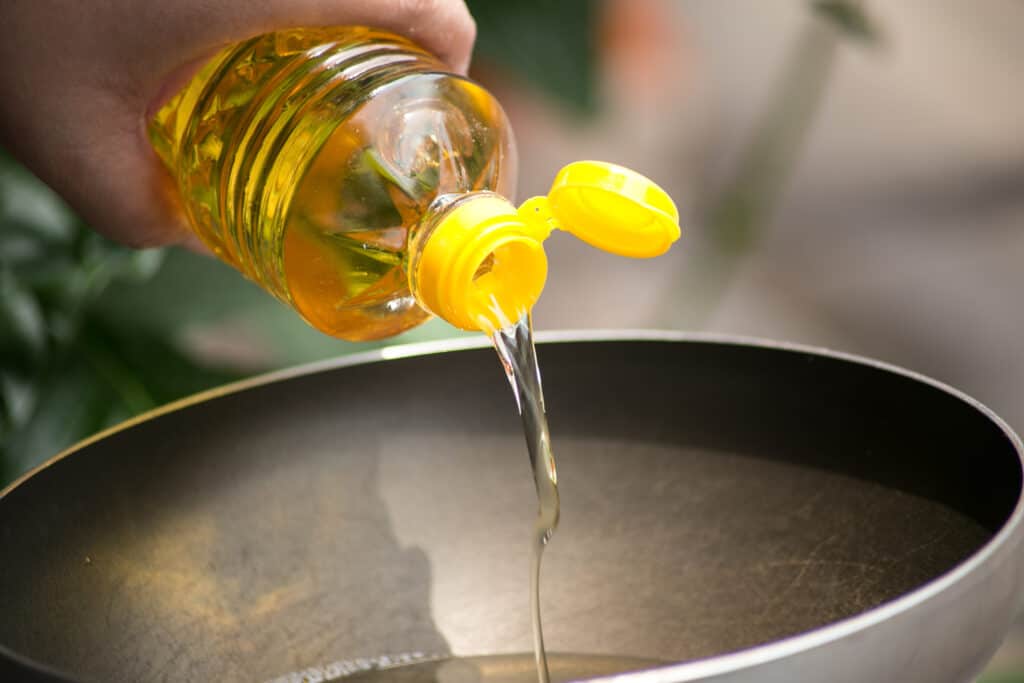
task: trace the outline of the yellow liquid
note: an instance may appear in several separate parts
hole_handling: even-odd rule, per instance
[[[184,90],[158,113],[149,132],[156,148],[171,169],[194,230],[215,253],[294,308],[315,328],[350,341],[388,337],[423,322],[428,316],[411,295],[408,281],[407,245],[410,233],[438,196],[483,190],[511,194],[515,162],[508,124],[498,103],[478,85],[448,73],[435,58],[401,37],[365,28],[294,30],[264,35],[228,48],[215,57]]]
[[[360,672],[341,677],[347,681],[369,683],[469,683],[533,683],[537,678],[530,655],[501,655],[480,657],[450,658]],[[662,664],[658,661],[634,658],[587,655],[553,654],[551,658],[551,680],[557,683],[605,676],[651,668]]]

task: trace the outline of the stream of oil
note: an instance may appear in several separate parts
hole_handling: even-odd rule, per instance
[[[531,576],[530,580],[532,631],[538,683],[549,683],[550,678],[541,625],[539,584],[542,553],[557,527],[560,511],[556,466],[550,443],[550,435],[546,417],[540,372],[537,362],[530,317],[528,313],[517,322],[492,334],[492,340],[513,390],[521,416],[539,504],[531,548]]]
[[[538,510],[531,545],[530,596],[534,653],[470,657],[428,658],[410,662],[407,657],[389,658],[383,663],[377,661],[343,662],[316,673],[320,677],[294,679],[326,681],[344,680],[358,683],[553,683],[582,680],[651,668],[665,663],[655,660],[631,657],[554,653],[549,658],[545,651],[541,624],[539,583],[542,553],[558,525],[560,509],[555,462],[551,448],[540,375],[533,338],[531,318],[527,313],[516,323],[507,325],[490,336],[510,383],[520,412],[538,499]]]

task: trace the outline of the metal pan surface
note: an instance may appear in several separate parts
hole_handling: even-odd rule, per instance
[[[666,665],[616,678],[624,683],[967,682],[980,671],[1008,629],[1021,590],[1021,443],[987,408],[947,386],[887,365],[821,350],[758,341],[652,332],[555,334],[538,348],[562,489],[562,523],[545,556],[542,586],[546,638],[552,651],[659,660]],[[269,681],[295,672],[316,671],[326,681],[332,664],[419,653],[458,656],[529,651],[527,546],[536,504],[514,401],[491,349],[464,341],[387,349],[251,380],[180,402],[104,433],[53,459],[0,494],[0,681]]]

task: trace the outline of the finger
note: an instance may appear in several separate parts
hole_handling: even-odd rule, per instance
[[[168,72],[181,66],[183,62],[202,58],[220,47],[265,33],[288,28],[344,26],[364,26],[388,30],[410,38],[440,58],[456,72],[464,74],[468,68],[476,32],[476,25],[463,0],[266,0],[262,2],[229,3],[230,13],[217,4],[204,2],[152,3],[135,10],[147,14],[142,23],[162,26],[159,42],[176,46],[167,56],[168,62],[158,66]],[[144,50],[146,37],[122,28],[121,41],[127,45],[137,42],[139,50]]]
[[[279,27],[350,25],[361,25],[390,30],[413,40],[440,58],[456,72],[464,74],[468,69],[476,33],[476,25],[463,0],[351,0],[344,2],[333,0],[298,0],[286,3],[272,3],[266,25],[269,31]]]
[[[409,38],[440,58],[455,72],[464,75],[468,70],[476,34],[476,24],[463,0],[354,0],[347,2],[316,0],[300,0],[290,3],[270,3],[264,6],[249,5],[249,17],[241,11],[229,21],[204,21],[203,10],[190,5],[179,5],[174,13],[168,13],[167,7],[155,6],[151,10],[167,28],[167,34],[181,47],[190,46],[185,52],[192,56],[183,63],[168,62],[156,67],[163,76],[156,85],[139,87],[139,91],[148,96],[146,115],[148,119],[175,94],[181,90],[210,58],[225,45],[280,28],[360,25],[389,30]],[[138,80],[151,80],[144,76]]]
[[[90,226],[108,238],[131,247],[140,248],[176,245],[198,248],[201,243],[189,227],[180,199],[167,172],[156,158],[141,128],[133,125],[132,118],[127,113],[115,116],[124,120],[123,125],[114,125],[111,132],[99,135],[93,140],[58,160],[66,166],[54,175],[58,191],[71,203]]]

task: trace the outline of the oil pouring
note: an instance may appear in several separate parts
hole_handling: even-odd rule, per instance
[[[554,229],[563,229],[602,250],[633,257],[653,257],[666,251],[679,234],[678,215],[669,196],[649,180],[625,168],[597,162],[577,162],[562,169],[547,196],[531,199],[518,209],[505,198],[513,195],[517,161],[510,126],[498,102],[480,85],[448,71],[436,58],[402,37],[367,28],[297,29],[263,35],[223,49],[150,121],[149,138],[167,168],[191,228],[215,254],[294,309],[315,328],[342,339],[363,340],[392,336],[437,315],[460,329],[490,332],[520,319],[537,301],[546,279],[547,262],[542,243]]]
[[[403,37],[364,27],[289,30],[262,35],[226,48],[205,65],[186,87],[159,110],[148,128],[151,142],[168,169],[192,229],[215,254],[293,308],[312,326],[339,339],[364,340],[391,336],[437,316],[461,329],[485,332],[493,341],[519,404],[539,502],[531,565],[531,606],[537,673],[541,683],[549,681],[539,615],[540,554],[559,523],[558,487],[529,315],[545,286],[548,265],[543,243],[554,230],[563,230],[600,249],[628,257],[652,257],[664,253],[679,236],[678,213],[669,196],[650,180],[628,169],[603,162],[579,161],[559,171],[548,194],[512,205],[517,160],[509,123],[495,98],[474,82],[452,73],[434,57]]]

